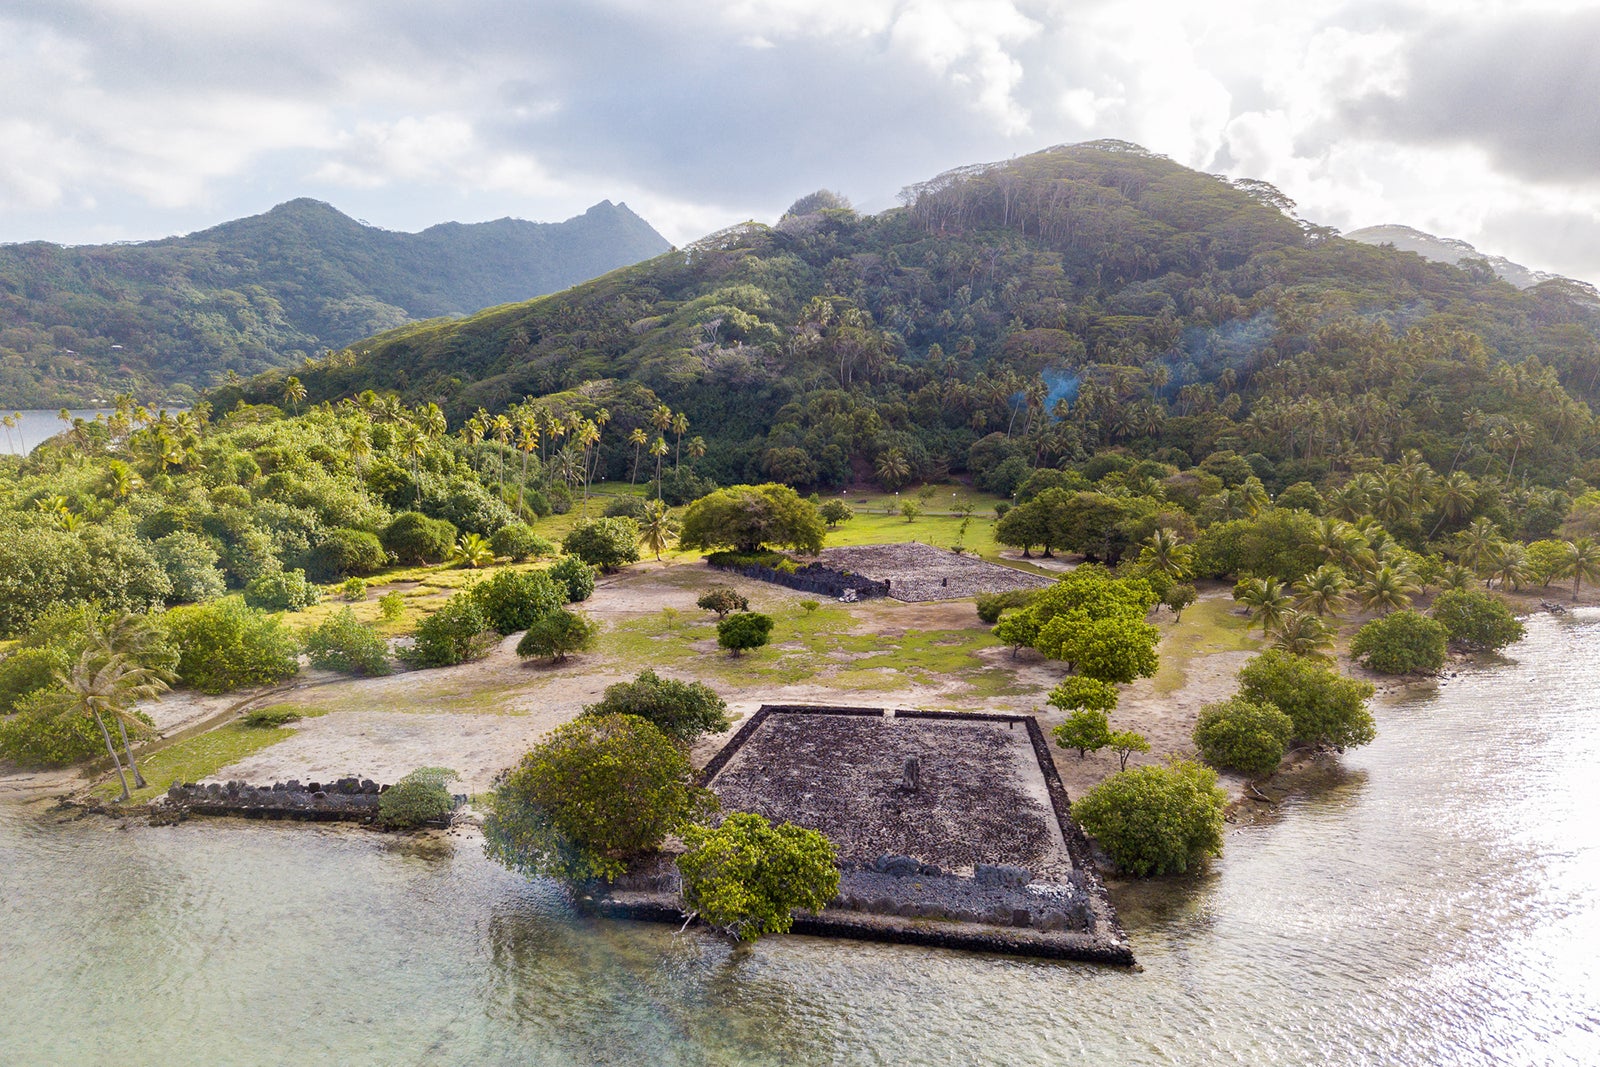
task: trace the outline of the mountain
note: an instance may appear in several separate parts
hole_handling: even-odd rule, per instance
[[[1415,449],[1438,471],[1452,470],[1516,439],[1518,471],[1600,475],[1600,449],[1587,403],[1600,402],[1600,310],[1589,287],[1557,278],[1521,291],[1493,277],[1347,239],[1295,216],[1293,203],[1268,184],[1199,173],[1125,142],[1099,142],[1054,148],[1002,163],[963,167],[904,190],[901,207],[868,217],[808,196],[774,225],[746,224],[556,294],[458,319],[403,325],[296,371],[315,401],[390,390],[409,402],[436,402],[456,424],[480,407],[497,412],[525,404],[609,415],[601,457],[611,476],[629,478],[640,447],[625,443],[633,428],[657,437],[656,404],[684,414],[710,450],[700,468],[723,482],[761,478],[832,487],[870,476],[887,458],[916,478],[966,470],[983,479],[1001,461],[1050,466],[1114,446],[1183,466],[1221,448],[1256,455],[1285,479],[1317,481],[1363,457],[1393,458]],[[281,374],[215,393],[219,410],[241,399],[279,403]]]
[[[1481,261],[1498,277],[1523,290],[1543,282],[1558,279],[1559,275],[1533,270],[1503,257],[1482,253],[1469,243],[1458,239],[1439,237],[1407,226],[1391,224],[1361,228],[1347,232],[1343,236],[1348,239],[1371,245],[1390,245],[1400,251],[1415,253],[1431,261],[1460,266],[1466,261]]]
[[[549,293],[667,250],[668,243],[628,207],[604,201],[562,224],[543,224],[508,218],[477,224],[444,223],[414,234],[384,230],[358,222],[322,202],[301,198],[251,216],[182,237],[132,244],[66,247],[40,242],[0,246],[0,403],[12,408],[97,400],[124,390],[183,395],[183,388],[205,388],[230,371],[244,376],[299,363],[307,357],[413,320],[471,313],[487,306]]]

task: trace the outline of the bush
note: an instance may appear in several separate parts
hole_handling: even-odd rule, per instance
[[[993,625],[998,622],[1002,613],[1009,609],[1026,607],[1035,598],[1037,591],[1023,589],[977,595],[975,605],[978,616],[986,624]]]
[[[595,588],[596,581],[594,569],[579,559],[569,556],[561,559],[548,568],[547,572],[551,578],[566,587],[565,602],[576,603],[587,600],[592,594]]]
[[[364,579],[357,577],[350,577],[343,582],[340,587],[340,596],[347,602],[353,603],[365,601],[367,590],[367,584]]]
[[[1371,670],[1387,674],[1436,673],[1443,664],[1447,650],[1447,631],[1442,623],[1410,610],[1401,610],[1367,623],[1358,630],[1350,646],[1351,656],[1361,660]]]
[[[379,817],[384,826],[391,829],[404,829],[413,828],[447,816],[454,808],[454,799],[447,788],[449,783],[459,777],[456,771],[441,767],[421,767],[412,771],[383,791],[379,798]]]
[[[1204,705],[1193,732],[1193,739],[1203,758],[1214,766],[1242,773],[1252,778],[1266,777],[1276,770],[1293,735],[1294,725],[1290,717],[1273,704],[1256,702],[1237,696],[1228,700]]]
[[[1494,651],[1521,639],[1525,632],[1524,626],[1499,599],[1481,591],[1469,590],[1446,590],[1435,599],[1431,611],[1432,617],[1444,626],[1450,644],[1467,651]]]
[[[646,498],[628,495],[618,497],[608,503],[601,514],[605,517],[622,517],[631,518],[637,521],[645,517],[647,509]]]
[[[384,622],[394,622],[401,618],[404,612],[404,595],[398,590],[392,590],[378,597],[380,616]]]
[[[1185,872],[1206,856],[1220,854],[1222,846],[1223,810],[1228,795],[1218,786],[1215,772],[1189,761],[1177,760],[1167,766],[1148,766],[1117,772],[1072,805],[1073,816],[1095,839],[1119,870],[1139,877]]]
[[[1119,698],[1118,690],[1115,684],[1098,679],[1081,676],[1069,676],[1056,686],[1048,696],[1047,703],[1066,711],[1084,708],[1097,710],[1108,713],[1115,709]]]
[[[411,510],[396,516],[383,531],[381,541],[384,548],[393,553],[401,563],[417,565],[443,562],[455,544],[458,534],[456,527],[447,520],[433,518]]]
[[[608,573],[639,559],[638,543],[640,534],[638,524],[630,518],[602,518],[581,523],[570,532],[561,544],[564,552]]]
[[[8,759],[28,768],[65,766],[105,755],[105,744],[99,729],[92,717],[63,712],[55,700],[57,694],[39,689],[18,702],[15,714],[0,719],[0,759]],[[135,712],[135,717],[147,727],[153,727],[153,720],[141,712]],[[137,738],[149,731],[130,725],[129,738]]]
[[[234,596],[211,602],[171,609],[160,618],[169,642],[180,652],[176,673],[183,684],[213,694],[245,687],[273,684],[298,674],[298,639],[280,620]]]
[[[783,933],[792,928],[795,908],[819,912],[838,892],[839,876],[836,851],[824,834],[786,822],[774,827],[759,814],[733,813],[714,829],[693,825],[683,832],[687,850],[677,859],[685,906],[711,926],[741,941],[753,941],[767,933]]]
[[[16,649],[0,661],[0,715],[12,713],[27,696],[37,691],[55,687],[55,671],[67,672],[74,658],[65,648],[52,644],[39,647],[25,647]]]
[[[764,614],[744,612],[732,615],[720,621],[717,628],[719,646],[730,650],[736,658],[745,651],[761,647],[768,643],[773,625],[772,618]]]
[[[495,639],[483,610],[471,594],[464,592],[453,595],[437,610],[419,624],[415,632],[413,645],[401,654],[408,662],[419,667],[450,666],[479,658],[488,652]]]
[[[153,543],[152,550],[171,583],[173,600],[180,602],[196,602],[214,599],[223,595],[226,591],[224,576],[217,566],[220,556],[210,543],[193,533],[186,531],[178,531],[166,535]]]
[[[532,621],[516,647],[517,654],[525,658],[538,657],[548,658],[557,663],[564,662],[569,654],[592,648],[598,636],[599,626],[581,615],[564,609],[557,609]]]
[[[820,607],[820,602],[814,599],[803,599],[798,602],[801,609],[808,613],[817,611]]]
[[[490,578],[471,587],[470,592],[481,608],[491,628],[506,635],[527,629],[534,620],[557,610],[565,600],[567,589],[542,571],[524,571],[500,570]]]
[[[706,685],[696,682],[685,682],[661,678],[651,670],[645,670],[632,682],[618,683],[607,687],[600,702],[584,707],[586,715],[628,714],[646,719],[681,744],[688,745],[701,735],[725,730],[732,723],[726,714],[726,702]]]
[[[240,721],[246,727],[263,729],[276,728],[302,720],[303,714],[292,709],[278,706],[271,706],[246,713]]]
[[[668,834],[680,832],[715,809],[715,795],[695,785],[694,771],[681,748],[651,723],[631,715],[583,716],[554,730],[547,739],[527,754],[494,791],[484,829],[486,853],[507,867],[531,875],[548,875],[574,885],[619,877],[636,857],[657,847]]]
[[[504,557],[519,562],[532,557],[554,555],[555,546],[524,523],[509,523],[495,532],[490,539],[491,549],[497,557]]]
[[[1366,703],[1375,691],[1371,684],[1340,676],[1337,672],[1314,661],[1274,649],[1257,656],[1240,671],[1240,696],[1252,702],[1274,704],[1291,719],[1294,728],[1293,743],[1328,746],[1340,749],[1367,744],[1375,737],[1375,724]]]
[[[276,571],[264,574],[248,583],[243,594],[244,602],[251,607],[269,611],[299,611],[320,602],[321,592],[308,581],[304,571],[296,569],[289,571]]]
[[[373,574],[389,565],[388,555],[376,535],[362,530],[341,528],[326,532],[307,557],[307,570],[316,581],[331,582],[353,575]]]
[[[1096,708],[1080,708],[1069,715],[1066,721],[1054,728],[1052,733],[1059,747],[1078,749],[1081,760],[1091,751],[1097,751],[1110,743],[1112,738],[1107,711]]]
[[[311,665],[316,668],[364,676],[384,675],[390,672],[387,642],[371,628],[359,622],[351,608],[347,607],[330,616],[306,634],[305,644]]]
[[[726,618],[730,613],[747,611],[749,607],[749,600],[732,588],[717,585],[697,598],[697,606],[704,610],[716,612],[720,618]]]

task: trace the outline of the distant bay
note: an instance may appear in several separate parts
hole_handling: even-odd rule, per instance
[[[59,420],[59,409],[31,409],[19,412],[8,410],[0,410],[0,416],[11,418],[17,424],[0,429],[0,454],[23,454],[30,451],[45,440],[65,430],[70,425]],[[72,409],[69,414],[75,418],[93,419],[97,415],[110,413],[112,409]]]

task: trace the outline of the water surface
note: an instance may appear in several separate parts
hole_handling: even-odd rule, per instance
[[[548,886],[524,883],[489,864],[466,838],[431,851],[368,833],[276,826],[119,827],[98,819],[52,826],[17,808],[0,808],[0,1064],[203,1062],[265,1064],[332,1056],[365,1063],[966,1064],[1600,1064],[1600,812],[1600,615],[1574,620],[1536,618],[1509,657],[1377,709],[1381,736],[1271,822],[1231,832],[1225,857],[1199,879],[1138,886],[1117,896],[1143,972],[804,938],[775,938],[738,952],[705,935],[652,925],[591,922],[573,914]]]

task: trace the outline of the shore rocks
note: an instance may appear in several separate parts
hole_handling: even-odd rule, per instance
[[[173,783],[166,793],[166,805],[169,810],[194,814],[227,815],[262,818],[284,818],[313,821],[373,821],[377,817],[381,793],[387,788],[372,780],[351,776],[327,783],[313,782],[304,785],[298,780],[275,782],[268,786],[257,786],[234,780],[223,783]]]

